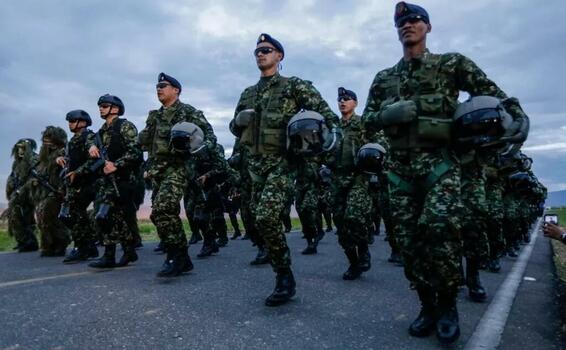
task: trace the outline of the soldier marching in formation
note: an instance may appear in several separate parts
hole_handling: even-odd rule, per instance
[[[291,255],[284,232],[291,232],[290,207],[294,201],[307,245],[302,254],[314,255],[324,234],[323,215],[329,232],[334,221],[339,241],[349,265],[341,278],[354,281],[371,268],[370,246],[383,220],[391,251],[390,262],[404,266],[405,275],[420,299],[421,310],[408,328],[411,336],[424,337],[434,332],[441,343],[452,344],[460,335],[456,297],[460,283],[465,283],[471,301],[484,302],[488,295],[480,280],[480,269],[499,273],[501,256],[517,257],[521,243],[529,243],[529,228],[542,213],[547,191],[531,170],[532,160],[519,151],[528,134],[529,120],[516,98],[508,97],[472,60],[458,53],[434,54],[427,49],[426,39],[432,28],[428,12],[420,6],[400,1],[395,7],[394,22],[404,55],[396,65],[378,72],[371,85],[363,115],[354,113],[359,101],[355,92],[342,87],[338,88],[339,119],[312,84],[297,77],[283,77],[279,71],[285,52],[282,43],[267,33],[260,34],[253,52],[260,75],[259,81],[242,92],[228,127],[236,137],[232,154],[228,160],[203,112],[178,100],[183,88],[177,79],[160,72],[155,90],[162,107],[149,112],[144,129],[139,134],[133,123],[124,118],[125,106],[119,97],[107,94],[97,100],[103,124],[96,134],[87,128],[93,124],[87,111],[71,110],[66,116],[72,137],[68,143],[64,129],[50,125],[43,131],[39,156],[33,139],[21,139],[12,147],[13,166],[6,185],[8,230],[16,238],[18,252],[37,251],[36,222],[40,233],[41,256],[64,256],[71,237],[75,245],[62,262],[75,263],[98,257],[97,239],[104,245],[104,254],[88,266],[99,269],[125,266],[138,260],[135,248],[142,246],[135,213],[143,201],[146,181],[152,184],[152,211],[150,216],[161,242],[155,250],[167,253],[158,277],[174,277],[194,269],[187,247],[204,239],[198,258],[210,257],[229,242],[224,212],[229,212],[235,240],[241,235],[235,213],[239,210],[246,236],[258,248],[252,266],[270,263],[276,275],[274,291],[264,300],[267,307],[286,304],[296,293],[296,282],[291,267]],[[182,198],[193,235],[188,242],[179,213]],[[116,262],[116,244],[122,244],[123,256]],[[469,93],[468,101],[458,102],[460,91]],[[91,205],[95,208],[92,216],[86,211]]]

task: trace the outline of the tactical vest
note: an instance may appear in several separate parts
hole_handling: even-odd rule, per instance
[[[253,108],[256,112],[256,116],[244,130],[240,139],[241,144],[245,146],[252,155],[259,154],[269,155],[270,154],[284,154],[286,150],[286,116],[282,112],[284,99],[283,91],[289,79],[285,77],[280,76],[273,78],[279,80],[269,88],[269,96],[266,103],[260,105],[255,102],[259,99],[259,93],[257,85],[250,87],[242,97],[242,104],[247,108]]]
[[[66,157],[68,158],[69,164],[68,168],[69,172],[74,171],[77,169],[89,160],[88,150],[86,148],[86,143],[88,136],[94,134],[92,131],[87,129],[78,137],[76,141],[74,140],[69,141],[66,146]]]
[[[430,148],[446,147],[450,144],[452,132],[452,111],[447,110],[447,103],[444,92],[440,91],[441,87],[439,83],[441,66],[441,55],[427,54],[422,60],[422,68],[413,71],[408,84],[413,89],[412,94],[407,99],[414,101],[417,106],[417,118],[409,123],[391,125],[384,128],[385,135],[391,140],[391,149]],[[388,77],[380,86],[385,92],[387,99],[381,104],[382,108],[398,100],[402,96],[399,67],[395,67],[394,74]]]
[[[111,134],[110,139],[110,143],[106,147],[108,160],[113,162],[122,157],[126,150],[122,137],[120,132],[122,125],[126,120],[122,118],[117,118],[114,122],[109,130]],[[104,140],[104,133],[105,131],[101,129],[99,132],[101,140]]]
[[[358,149],[362,146],[362,142],[360,142],[362,138],[363,129],[361,128],[359,123],[355,123],[353,119],[348,126],[343,129],[343,138],[341,142],[341,146],[338,151],[337,156],[337,169],[349,171],[353,171],[355,166],[355,160]],[[361,118],[355,115],[351,118]]]

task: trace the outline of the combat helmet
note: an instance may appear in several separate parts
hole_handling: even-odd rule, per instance
[[[355,159],[355,163],[356,167],[360,172],[371,175],[377,175],[381,173],[383,169],[383,165],[386,152],[384,147],[377,143],[368,143],[361,147],[358,151]]]
[[[289,121],[287,127],[287,150],[296,155],[307,156],[315,156],[323,152],[332,150],[336,144],[336,134],[330,132],[325,123],[324,117],[320,114],[314,111],[304,110],[294,115]],[[327,142],[329,138],[334,138],[328,147],[323,146],[329,142]]]
[[[478,147],[487,147],[500,144],[498,142],[506,133],[507,129],[511,126],[513,119],[506,111],[500,99],[492,96],[475,96],[462,103],[459,104],[453,116],[455,140],[458,145],[475,148]]]
[[[194,154],[205,148],[204,139],[204,134],[201,128],[193,123],[184,121],[176,124],[171,128],[170,145],[177,152]]]

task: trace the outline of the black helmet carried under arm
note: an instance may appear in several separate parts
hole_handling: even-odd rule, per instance
[[[513,119],[507,112],[504,107],[501,100],[492,96],[475,96],[460,104],[458,106],[454,115],[454,130],[456,141],[459,145],[471,147],[485,147],[498,144],[500,139],[506,134],[507,129],[511,126]]]
[[[102,104],[106,103],[111,105],[116,106],[119,108],[118,115],[119,116],[123,115],[125,112],[125,107],[122,101],[119,97],[113,95],[107,94],[105,94],[98,99],[98,101],[97,105],[99,106]]]
[[[70,122],[79,121],[84,121],[87,123],[87,127],[92,125],[92,121],[90,116],[86,111],[82,110],[72,110],[66,114],[66,120]]]
[[[184,121],[176,124],[171,128],[170,141],[171,147],[178,152],[185,153],[195,154],[205,148],[204,135],[202,129],[193,123]]]
[[[376,175],[380,174],[383,170],[383,165],[386,153],[386,149],[378,143],[368,143],[361,147],[358,151],[356,156],[355,161],[356,166],[359,171],[371,175]]]

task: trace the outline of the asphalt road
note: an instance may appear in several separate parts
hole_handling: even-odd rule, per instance
[[[442,348],[433,336],[423,339],[408,337],[407,328],[419,310],[416,293],[410,290],[401,268],[387,263],[389,248],[380,235],[371,249],[373,268],[358,281],[342,281],[341,276],[346,267],[346,260],[337,243],[335,234],[327,234],[319,246],[319,254],[305,257],[299,253],[305,244],[298,233],[290,233],[287,238],[293,253],[293,266],[297,281],[297,295],[289,304],[276,308],[264,307],[263,300],[273,289],[274,275],[268,266],[254,267],[247,264],[256,254],[249,241],[233,241],[216,256],[205,259],[194,259],[195,270],[177,279],[160,279],[155,277],[164,257],[151,252],[156,243],[147,243],[139,252],[141,259],[130,267],[102,272],[90,270],[85,264],[63,265],[60,258],[40,258],[37,253],[0,254],[0,349],[348,349],[433,349]],[[559,317],[552,300],[554,288],[549,244],[545,238],[538,237],[525,276],[533,278],[522,282],[503,334],[499,349],[561,349],[558,339]],[[467,289],[462,289],[459,298],[459,307],[462,336],[452,349],[464,348],[493,297],[515,262],[506,257],[500,274],[482,272],[482,278],[491,298],[484,304],[473,303],[467,299]],[[193,258],[201,247],[197,244],[189,250]]]

